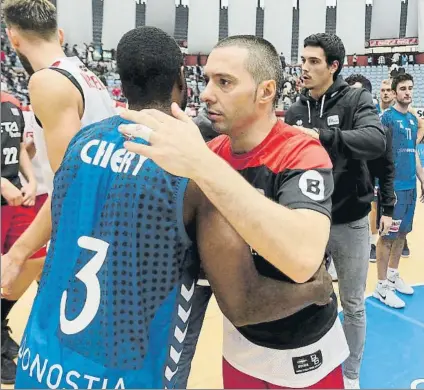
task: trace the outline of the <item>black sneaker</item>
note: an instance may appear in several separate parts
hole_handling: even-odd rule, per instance
[[[11,330],[9,326],[8,325],[8,320],[4,320],[2,323],[1,330],[1,346],[2,356],[4,355],[10,359],[14,359],[18,356],[19,346],[12,338],[10,334]]]
[[[402,253],[402,257],[406,258],[410,257],[410,248],[409,250],[407,239],[405,239],[405,242],[404,247]]]
[[[17,367],[14,361],[3,354],[1,356],[1,383],[4,384],[13,384],[15,383],[16,373],[16,369]]]
[[[375,263],[376,261],[376,245],[372,244],[371,243],[370,256],[370,262]]]

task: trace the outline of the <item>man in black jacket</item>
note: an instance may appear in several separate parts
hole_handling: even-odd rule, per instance
[[[384,127],[386,135],[386,150],[384,154],[377,159],[368,161],[367,165],[371,176],[372,183],[376,183],[377,178],[379,185],[377,188],[376,202],[378,203],[378,209],[375,217],[376,221],[370,221],[370,224],[375,223],[381,236],[388,234],[391,225],[396,198],[394,191],[394,178],[395,174],[392,149],[392,136],[391,129]],[[365,76],[358,74],[352,74],[344,80],[353,88],[364,88],[372,94],[372,84]],[[370,212],[370,217],[374,218],[374,214]]]
[[[343,43],[336,35],[321,33],[305,38],[302,56],[302,72],[305,88],[298,102],[292,105],[286,114],[286,122],[297,127],[310,136],[319,139],[332,159],[335,187],[332,199],[332,225],[328,249],[332,254],[338,275],[341,301],[344,312],[344,328],[351,354],[344,364],[345,388],[359,388],[359,374],[365,341],[366,322],[365,315],[364,296],[369,260],[369,228],[368,215],[373,195],[373,188],[366,160],[378,159],[386,150],[386,137],[370,93],[364,89],[352,89],[339,75],[345,59],[345,49]]]

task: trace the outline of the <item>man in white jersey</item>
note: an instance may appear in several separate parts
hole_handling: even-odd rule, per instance
[[[2,6],[7,28],[7,34],[25,69],[31,77],[28,87],[33,111],[43,129],[50,165],[54,173],[58,169],[70,141],[80,129],[80,128],[114,115],[116,111],[106,88],[96,76],[76,57],[66,57],[61,46],[64,40],[63,31],[57,28],[56,9],[49,0],[6,0]],[[4,299],[13,294],[13,286],[25,266],[26,260],[33,253],[49,241],[51,233],[51,202],[48,198],[33,223],[10,250],[2,259],[1,268],[1,277],[2,295]]]

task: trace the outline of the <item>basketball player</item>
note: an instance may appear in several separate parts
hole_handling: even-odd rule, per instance
[[[394,95],[392,89],[392,80],[383,80],[380,91],[380,99],[381,103],[377,105],[377,109],[381,115],[387,109],[392,106],[395,102]],[[413,114],[417,118],[418,124],[418,136],[417,145],[424,139],[424,119],[420,118],[415,108],[409,106],[409,112]],[[407,258],[410,256],[410,251],[407,238],[405,236],[405,242],[404,247],[402,251],[402,257]],[[371,243],[375,245],[378,236],[377,232],[377,228],[371,225],[372,235],[371,239]],[[376,258],[375,247],[371,246],[370,261],[375,262]],[[377,211],[376,202],[372,202],[372,209],[371,213],[375,216],[377,215]],[[378,189],[378,182],[377,187]]]
[[[405,306],[405,302],[390,292],[395,290],[403,294],[412,295],[414,291],[412,287],[406,284],[399,274],[398,269],[400,259],[404,245],[406,234],[412,231],[413,221],[417,196],[416,181],[417,176],[421,184],[421,201],[424,201],[424,171],[422,167],[416,150],[418,134],[418,122],[416,116],[409,112],[409,107],[412,102],[414,83],[412,76],[406,73],[397,76],[393,79],[392,88],[395,95],[396,103],[382,114],[382,124],[391,129],[393,138],[393,155],[395,166],[395,176],[394,187],[397,199],[393,216],[393,222],[388,235],[380,238],[377,244],[377,258],[378,280],[377,286],[373,296],[389,306],[396,308],[401,308]]]
[[[319,142],[278,120],[274,111],[276,94],[281,85],[282,70],[278,53],[268,41],[254,36],[234,36],[220,41],[211,53],[204,71],[208,83],[201,97],[208,107],[208,116],[217,130],[223,134],[209,143],[211,150],[205,146],[198,128],[181,109],[173,104],[172,111],[174,118],[156,110],[132,111],[120,114],[144,125],[140,127],[132,125],[122,126],[121,131],[149,140],[151,146],[130,142],[125,144],[127,149],[150,158],[170,172],[193,179],[234,228],[251,247],[257,269],[261,274],[270,278],[301,283],[310,278],[313,269],[322,262],[329,232],[331,207],[329,201],[332,178],[330,160]],[[348,355],[348,347],[337,313],[337,306],[335,298],[331,304],[319,307],[315,305],[301,310],[288,318],[246,326],[234,326],[226,318],[224,323],[223,372],[224,388],[273,388],[290,387],[343,388],[341,364]]]
[[[66,57],[61,46],[63,42],[63,31],[57,28],[56,9],[49,0],[6,0],[2,7],[6,23],[9,40],[16,51],[25,69],[31,77],[28,87],[33,110],[44,131],[49,161],[53,172],[58,169],[69,142],[82,127],[115,114],[113,103],[105,87],[95,75],[76,57]],[[48,242],[51,232],[51,203],[48,198],[33,223],[2,259],[1,268],[1,285],[5,296],[13,295],[12,286],[21,273],[27,258]]]
[[[30,224],[35,217],[34,208],[37,184],[28,154],[27,154],[23,140],[24,126],[24,119],[21,109],[7,100],[7,94],[2,93],[1,112],[1,254],[6,253],[13,244]],[[18,352],[18,344],[11,338],[7,317],[19,297],[10,297],[10,299],[2,299],[1,304],[1,384],[14,384],[16,367],[13,361]],[[28,268],[32,268],[39,266],[40,259],[45,255],[45,251],[40,251],[32,255]],[[19,177],[20,171],[28,182],[23,186]]]
[[[391,226],[394,206],[396,200],[394,192],[394,168],[392,148],[392,137],[390,129],[385,128],[386,134],[386,152],[379,158],[375,160],[369,160],[367,163],[371,176],[371,180],[374,185],[374,200],[371,204],[371,211],[369,215],[371,235],[371,239],[370,262],[376,262],[376,245],[379,231],[381,236],[387,235]],[[372,84],[367,78],[359,74],[352,74],[344,80],[353,88],[364,88],[372,94]],[[387,92],[385,92],[385,82],[383,81],[380,93],[382,97],[382,101],[387,100]]]
[[[323,281],[299,286],[258,276],[250,249],[202,195],[195,184],[186,179],[168,174],[150,160],[123,149],[125,139],[118,130],[118,125],[129,122],[116,116],[82,129],[72,140],[55,178],[55,190],[52,201],[53,229],[52,242],[39,289],[22,343],[16,388],[94,388],[173,388],[180,379],[179,362],[192,309],[191,302],[199,266],[194,255],[196,242],[204,266],[221,308],[237,324],[242,325],[264,319],[269,321],[289,315],[315,300],[311,289],[320,294]],[[117,51],[117,63],[124,92],[132,109],[152,107],[169,112],[172,100],[184,107],[186,100],[186,88],[183,69],[183,56],[175,40],[157,28],[143,27],[128,32],[120,41]],[[42,373],[36,370],[43,365],[47,367]]]
[[[381,114],[387,109],[393,105],[394,101],[394,96],[393,92],[391,88],[391,80],[387,79],[386,79],[382,81],[380,89],[380,102],[376,105],[378,113]]]
[[[343,366],[346,387],[353,389],[360,388],[360,369],[364,350],[366,331],[365,290],[369,264],[370,240],[368,215],[371,208],[370,204],[373,198],[374,189],[370,179],[366,161],[376,159],[383,155],[386,149],[386,137],[371,95],[365,89],[352,89],[340,76],[345,56],[345,48],[343,42],[337,35],[326,33],[318,33],[305,38],[302,54],[302,71],[305,87],[299,100],[290,107],[285,116],[286,123],[297,126],[312,138],[318,138],[332,158],[335,187],[332,199],[332,222],[328,249],[332,256],[337,273],[341,302],[344,314],[343,325],[350,350],[350,355]]]

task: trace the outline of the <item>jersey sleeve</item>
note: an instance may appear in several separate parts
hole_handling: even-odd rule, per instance
[[[296,145],[291,145],[284,169],[277,174],[277,196],[278,202],[282,205],[292,209],[307,209],[316,211],[325,215],[331,218],[331,210],[332,206],[331,197],[334,189],[334,185],[331,161],[327,153],[321,145],[316,140],[304,140]]]
[[[382,124],[386,127],[390,127],[390,122],[391,115],[390,110],[385,110],[381,115],[380,119]]]

